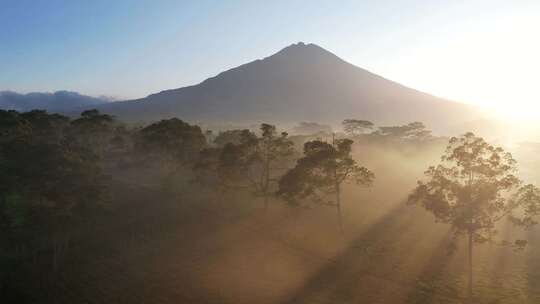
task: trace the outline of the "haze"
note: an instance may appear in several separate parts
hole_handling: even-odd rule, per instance
[[[0,0],[0,303],[35,304],[121,303],[192,304],[540,304],[540,94],[538,88],[540,41],[540,1],[178,1],[120,0],[116,1]]]
[[[217,3],[213,1],[61,1],[2,1],[0,12],[0,67],[0,89],[21,92],[68,90],[94,96],[106,95],[121,99],[139,98],[162,90],[195,84],[224,70],[252,60],[264,57],[295,41],[314,42],[352,63],[403,84],[441,97],[483,106],[501,116],[514,119],[537,119],[539,95],[534,77],[540,66],[538,38],[540,9],[539,1],[377,1],[341,1],[338,6],[332,1],[277,1],[273,2],[231,1]]]

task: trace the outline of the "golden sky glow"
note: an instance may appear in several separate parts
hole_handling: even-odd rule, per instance
[[[463,27],[461,32],[453,34],[440,42],[412,46],[404,51],[402,58],[393,66],[389,64],[387,74],[392,79],[418,89],[443,97],[484,107],[501,118],[522,121],[540,120],[540,17],[532,12],[528,14],[507,16],[503,19],[494,20],[479,27],[468,28]]]

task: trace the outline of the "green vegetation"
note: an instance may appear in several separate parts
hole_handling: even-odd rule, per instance
[[[460,137],[451,138],[442,159],[443,163],[437,166],[431,166],[425,173],[428,178],[427,182],[420,181],[417,187],[409,197],[409,203],[419,204],[434,214],[438,221],[450,224],[455,238],[464,235],[468,237],[469,277],[469,297],[472,298],[473,286],[473,244],[478,243],[492,242],[497,232],[496,223],[512,215],[512,223],[526,227],[537,223],[532,219],[540,213],[540,190],[533,185],[521,186],[521,182],[515,174],[517,171],[516,162],[511,155],[499,147],[495,147],[470,132]],[[520,249],[526,244],[526,240],[517,240],[513,244]]]
[[[237,302],[231,290],[248,286],[261,294],[268,293],[268,302],[280,302],[287,298],[294,302],[343,302],[364,299],[352,297],[359,278],[368,293],[383,280],[402,292],[377,295],[387,303],[424,302],[443,298],[455,304],[467,298],[459,292],[466,289],[457,276],[462,272],[444,267],[453,264],[438,248],[458,244],[461,236],[467,236],[469,289],[472,285],[473,244],[494,243],[501,224],[508,223],[528,228],[533,226],[540,211],[540,190],[533,185],[523,183],[516,173],[517,164],[510,154],[469,133],[457,138],[435,137],[422,123],[416,122],[402,126],[378,127],[366,120],[348,119],[343,122],[345,133],[327,133],[317,124],[303,124],[310,132],[290,136],[276,126],[264,123],[254,129],[234,129],[215,133],[175,118],[163,120],[140,127],[125,125],[111,116],[90,109],[75,119],[42,111],[24,112],[0,110],[0,298],[19,303],[64,303],[102,301],[137,302],[165,297],[169,282],[175,286],[190,286],[167,299],[183,302]],[[506,229],[499,243],[503,248],[522,249],[533,237]],[[408,195],[408,202],[422,206],[451,228],[450,238],[420,210],[406,207],[402,199]],[[414,185],[411,181],[442,152],[443,163],[426,171],[427,180]],[[318,206],[331,206],[336,209],[339,229],[328,229],[336,214]],[[475,302],[489,303],[483,298],[485,284],[475,289]],[[123,286],[124,293],[116,290],[112,299],[104,286]],[[224,294],[207,292],[215,286],[224,286]],[[265,283],[276,278],[287,281],[285,285]],[[174,271],[174,275],[149,270]],[[205,299],[191,298],[194,294],[204,295]],[[462,254],[455,248],[453,255],[457,258]],[[146,277],[161,284],[148,284]],[[221,270],[227,274],[225,279],[219,277]],[[534,291],[532,278],[529,289]]]
[[[304,146],[304,157],[299,159],[296,166],[285,174],[280,181],[278,194],[285,198],[290,203],[296,204],[298,199],[308,197],[317,203],[327,204],[335,206],[337,211],[340,229],[343,233],[343,226],[341,202],[341,189],[344,182],[351,181],[359,185],[368,185],[372,183],[374,178],[374,174],[364,167],[359,166],[352,157],[351,148],[353,141],[349,139],[334,140],[331,144],[318,140],[306,142]],[[335,201],[325,201],[325,195],[335,194]]]

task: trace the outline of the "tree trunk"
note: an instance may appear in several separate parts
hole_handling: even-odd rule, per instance
[[[336,206],[337,210],[340,229],[341,235],[342,233],[343,236],[344,232],[342,217],[341,207],[340,194],[341,196],[340,189],[340,182],[338,178],[337,171],[337,169],[338,168],[334,167],[334,178],[335,182],[336,202]],[[332,148],[333,146],[335,150],[336,149],[335,142],[335,133],[332,133]]]
[[[345,233],[344,232],[342,216],[341,208],[340,195],[340,185],[337,181],[335,185],[336,195],[336,205],[338,217],[339,225],[341,234]]]
[[[268,154],[269,154],[268,150],[267,149],[266,156],[265,167],[264,180],[264,209],[265,213],[267,212],[268,208],[268,192],[270,181],[270,159]]]
[[[468,181],[469,189],[469,198],[468,213],[469,220],[468,218],[469,223],[468,230],[468,270],[469,274],[468,287],[468,299],[469,303],[473,303],[472,296],[473,298],[473,271],[472,266],[473,260],[472,262],[473,256],[473,234],[475,230],[473,225],[474,221],[473,220],[474,216],[473,207],[473,197],[472,193],[473,177],[473,172],[469,170],[469,183]]]
[[[472,232],[469,232],[468,237],[468,276],[469,274],[468,283],[468,297],[469,303],[472,303],[473,289],[473,271],[472,267],[473,259],[473,236]]]

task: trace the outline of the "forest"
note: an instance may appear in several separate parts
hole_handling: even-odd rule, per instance
[[[127,124],[97,110],[88,110],[73,118],[40,110],[25,112],[0,110],[0,298],[9,303],[128,303],[149,301],[167,303],[344,303],[362,300],[371,303],[488,303],[540,302],[540,238],[534,233],[540,211],[540,190],[519,172],[519,163],[510,152],[469,132],[451,137],[435,136],[420,122],[384,127],[358,118],[343,120],[341,131],[334,132],[330,126],[312,122],[301,122],[289,133],[268,122],[248,128],[213,130],[174,118],[143,125]]]

